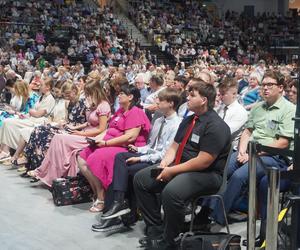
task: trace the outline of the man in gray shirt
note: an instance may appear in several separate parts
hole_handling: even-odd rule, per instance
[[[92,231],[102,232],[110,230],[122,225],[121,221],[118,217],[130,212],[129,206],[125,201],[125,194],[127,190],[129,177],[133,177],[138,171],[161,161],[166,151],[172,143],[178,128],[181,121],[176,112],[176,109],[180,102],[180,94],[174,89],[167,88],[161,91],[158,95],[159,102],[158,103],[159,109],[162,113],[164,115],[156,120],[150,133],[150,136],[147,145],[142,147],[136,147],[132,145],[128,146],[130,152],[120,153],[115,157],[113,182],[112,183],[113,194],[109,192],[106,195],[105,205],[109,210],[103,213],[100,223],[92,226]]]

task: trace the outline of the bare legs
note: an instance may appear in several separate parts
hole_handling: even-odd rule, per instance
[[[10,151],[9,153],[10,147],[4,144],[1,144],[0,149],[0,161],[3,162],[9,159],[10,159]]]
[[[97,199],[93,206],[90,210],[92,212],[99,212],[103,210],[104,206],[104,201],[103,203],[105,196],[105,192],[100,181],[99,181],[97,177],[95,177],[89,169],[85,160],[83,160],[78,154],[77,159],[78,166],[81,172],[85,177],[88,181],[91,186],[92,189],[97,198]]]
[[[17,147],[16,151],[11,160],[12,160],[12,162],[16,160],[16,162],[23,151],[26,145],[26,141],[21,137]],[[26,163],[26,159],[22,160],[19,164],[18,162],[18,165],[24,164]]]

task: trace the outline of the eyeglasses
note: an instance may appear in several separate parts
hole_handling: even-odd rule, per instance
[[[262,88],[266,87],[270,89],[271,88],[275,85],[279,86],[278,85],[278,84],[273,82],[270,82],[266,83],[261,83],[259,86]]]

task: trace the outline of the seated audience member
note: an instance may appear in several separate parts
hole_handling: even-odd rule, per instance
[[[176,111],[181,118],[189,113],[190,113],[184,104],[186,104],[187,100],[187,93],[186,89],[188,82],[188,81],[185,77],[181,76],[175,77],[174,82],[174,83],[172,86],[172,88],[177,90],[180,94],[181,99]],[[155,124],[154,123],[156,120],[157,119],[163,115],[160,110],[156,110],[153,115],[152,117],[151,124]]]
[[[187,100],[187,93],[186,88],[189,81],[188,79],[182,76],[177,76],[176,78],[175,76],[173,88],[178,90],[180,93],[181,98],[181,102],[180,102],[179,106],[186,102]]]
[[[0,115],[0,126],[2,126],[3,122],[6,118],[10,118],[17,117],[20,113],[27,114],[28,114],[29,110],[33,108],[36,102],[38,101],[39,97],[35,92],[31,91],[30,90],[27,83],[25,81],[21,80],[17,80],[13,88],[14,95],[10,102],[10,106],[5,106],[5,110],[2,111]]]
[[[175,239],[182,230],[185,214],[185,204],[193,198],[199,195],[211,194],[218,190],[222,182],[222,173],[230,147],[230,130],[226,123],[221,119],[213,109],[215,101],[216,93],[214,86],[205,83],[201,81],[194,80],[190,88],[188,99],[188,108],[196,114],[185,118],[180,125],[176,135],[174,141],[167,151],[160,164],[143,169],[136,174],[134,180],[134,188],[140,210],[141,210],[146,226],[146,233],[147,237],[140,240],[141,246],[151,249],[176,249],[176,244]],[[160,204],[157,200],[157,193],[161,193],[161,199],[164,211],[164,218],[162,220]],[[159,167],[163,171],[155,178],[151,178],[151,172]]]
[[[139,73],[135,78],[135,84],[138,89],[139,89],[141,96],[141,104],[143,105],[146,99],[150,94],[150,92],[146,85],[145,84],[144,79],[145,77],[143,73]]]
[[[113,181],[110,187],[113,191],[113,193],[107,193],[105,200],[105,207],[110,209],[102,215],[103,220],[98,225],[93,225],[92,230],[100,232],[105,231],[122,224],[121,220],[115,217],[131,212],[130,211],[128,204],[125,200],[125,195],[128,189],[129,177],[132,177],[140,170],[156,163],[160,162],[167,149],[173,142],[176,132],[181,121],[176,112],[176,109],[180,101],[179,93],[175,89],[166,88],[158,94],[158,100],[159,111],[164,115],[156,120],[150,133],[148,144],[142,147],[137,147],[133,145],[129,145],[129,152],[120,153],[116,155],[114,163],[114,170]],[[136,210],[135,203],[134,205],[131,199],[131,209]],[[134,199],[134,195],[130,193],[129,198]],[[137,219],[136,211],[132,211],[132,213]]]
[[[122,85],[119,94],[119,100],[121,108],[115,113],[111,119],[107,132],[95,141],[95,145],[91,145],[83,150],[78,157],[78,165],[81,172],[88,180],[93,190],[96,199],[90,210],[92,212],[99,212],[103,210],[104,206],[105,191],[111,183],[113,178],[113,168],[115,156],[119,153],[128,151],[127,146],[132,143],[135,146],[145,146],[150,129],[150,123],[143,110],[139,108],[140,96],[139,90],[134,85]]]
[[[181,116],[184,120],[187,116],[193,115],[193,112],[189,110],[188,105],[187,97],[184,98],[185,102],[181,101],[183,102],[179,107],[177,112],[180,118]],[[187,82],[187,84],[186,84],[184,92],[182,92],[182,93],[186,92],[185,93],[186,96],[190,87],[194,82],[196,80],[200,80],[207,84],[206,82],[199,78],[195,78]]]
[[[243,126],[246,122],[248,118],[248,114],[244,107],[238,102],[237,97],[237,93],[238,85],[236,80],[232,78],[225,78],[219,86],[219,91],[222,104],[218,108],[216,111],[220,117],[224,120],[229,127],[231,131],[232,139],[236,142],[233,144],[237,145],[239,140],[239,136],[242,131]]]
[[[40,86],[42,82],[42,77],[41,79],[42,74],[41,72],[37,70],[37,71],[34,72],[34,76],[29,85],[30,88],[34,91],[39,92]]]
[[[110,106],[104,93],[103,89],[98,80],[90,80],[85,86],[85,92],[86,100],[89,110],[86,111],[87,122],[83,124],[68,125],[68,133],[65,132],[61,134],[55,134],[51,141],[48,151],[41,165],[33,171],[28,172],[29,176],[36,178],[40,180],[47,185],[51,187],[54,179],[64,176],[76,176],[78,171],[76,159],[76,154],[81,150],[89,145],[86,138],[89,137],[94,137],[100,134],[106,130],[107,125],[111,112]]]
[[[261,92],[264,101],[253,107],[249,115],[249,118],[241,137],[238,151],[231,155],[228,174],[229,178],[227,188],[223,196],[226,212],[230,212],[235,202],[247,187],[248,179],[248,162],[249,156],[247,150],[248,143],[251,139],[261,144],[277,148],[292,148],[291,140],[294,134],[294,123],[292,119],[295,115],[295,106],[283,97],[284,80],[281,74],[275,71],[267,70],[261,85]],[[260,156],[261,161],[257,161],[257,167],[256,172],[258,183],[265,173],[262,163],[267,166],[277,167],[281,170],[286,170],[288,166],[286,161],[282,157],[276,156],[272,156],[262,153]],[[212,216],[219,224],[224,225],[224,218],[220,204],[218,202],[213,208]]]
[[[240,94],[243,89],[248,86],[249,83],[246,81],[244,77],[245,77],[245,70],[242,68],[238,68],[235,73],[235,78],[237,79],[238,83],[238,94]]]
[[[32,133],[28,142],[24,150],[24,155],[26,158],[26,170],[28,171],[33,170],[37,168],[41,165],[50,145],[51,141],[55,134],[63,133],[67,129],[68,125],[75,126],[80,125],[86,123],[86,109],[85,101],[79,98],[80,92],[76,85],[68,82],[65,82],[62,87],[62,92],[65,99],[69,100],[66,107],[67,111],[67,116],[65,122],[60,122],[56,125],[54,124],[50,124],[43,126],[36,127]]]
[[[259,84],[261,83],[261,76],[256,72],[252,72],[254,73],[251,73],[248,86],[243,89],[240,94],[241,94],[241,97],[242,103],[244,106],[246,110],[252,110],[250,109],[258,103],[261,99],[259,90],[260,88]]]
[[[25,115],[21,113],[18,118],[9,118],[4,121],[3,125],[0,130],[0,138],[1,146],[0,161],[2,162],[11,158],[9,152],[9,148],[15,149],[17,148],[21,133],[21,130],[25,128],[33,128],[37,125],[43,124],[47,120],[55,105],[55,101],[51,93],[51,90],[53,85],[53,81],[51,79],[47,79],[42,82],[40,90],[41,90],[42,95],[39,101],[35,104],[34,108],[29,110],[29,113]]]
[[[255,245],[256,247],[260,247],[265,239],[266,239],[266,228],[267,210],[267,206],[268,184],[268,179],[266,175],[265,174],[260,181],[258,191],[259,206],[260,216],[261,221],[259,234],[255,241]],[[281,179],[280,182],[279,188],[280,192],[284,192],[289,190],[291,184],[289,179]],[[289,98],[291,102],[294,101],[296,102],[297,98],[297,93],[296,82],[293,82],[289,93]],[[286,169],[281,170],[286,171],[293,170],[293,164]],[[244,246],[247,246],[247,240],[244,240],[243,243]],[[288,159],[287,159],[287,163],[289,162],[288,161],[293,162]],[[295,93],[290,93],[291,91],[295,91]]]
[[[297,90],[296,81],[292,81],[292,85],[291,83],[290,88],[287,94],[288,94],[288,97],[289,101],[296,105],[297,103]]]
[[[49,123],[52,121],[56,121],[56,122],[60,121],[66,117],[66,103],[64,99],[62,97],[61,89],[62,85],[62,82],[58,82],[54,87],[52,90],[52,95],[55,99],[55,105],[51,113],[47,122]],[[35,130],[35,127],[29,127],[27,128],[22,128],[20,134],[20,136],[17,148],[13,156],[9,162],[6,164],[9,165],[13,164],[16,166],[22,165],[26,163],[27,162],[25,158],[23,158],[19,159],[19,157],[23,151],[25,147],[27,142],[28,142],[32,132]],[[38,127],[40,126],[35,126]]]
[[[157,108],[156,99],[157,97],[159,92],[163,90],[166,87],[163,87],[164,82],[163,78],[159,76],[153,75],[150,79],[149,85],[151,90],[151,94],[147,97],[143,105],[144,109],[145,109],[148,116],[152,118],[152,114],[159,108]]]
[[[172,70],[168,70],[165,75],[164,78],[164,86],[167,87],[174,87],[175,72]]]

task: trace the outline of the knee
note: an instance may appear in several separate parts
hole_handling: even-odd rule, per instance
[[[171,188],[167,185],[162,192],[161,196],[162,200],[162,203],[164,207],[168,207],[173,206],[176,204],[179,204],[180,206],[184,204],[184,202],[180,197],[178,194],[178,189],[177,191]]]
[[[81,157],[80,155],[77,155],[77,160],[78,166],[81,172],[86,172],[88,170],[86,161],[82,158]]]
[[[238,184],[246,184],[247,182],[248,176],[243,174],[241,171],[238,170],[234,172],[233,173],[230,178],[230,182],[232,182]]]
[[[142,183],[140,179],[142,178],[140,173],[138,173],[134,176],[133,181],[133,185],[135,190],[137,190],[141,188],[141,185]]]
[[[125,153],[118,153],[115,157],[115,161],[114,159],[115,165],[114,163],[115,167],[120,167],[120,165],[124,165],[125,161],[126,163],[126,158],[124,154]]]

